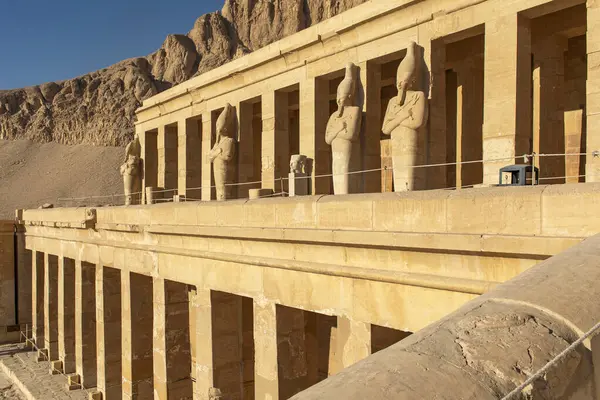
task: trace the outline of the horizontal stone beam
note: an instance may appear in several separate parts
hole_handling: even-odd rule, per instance
[[[455,312],[393,346],[370,357],[292,398],[296,400],[329,399],[339,398],[350,399],[405,399],[447,397],[450,392],[453,398],[486,399],[497,399],[510,392],[580,337],[600,320],[600,286],[596,284],[600,278],[600,234],[544,262],[465,305]],[[584,393],[594,393],[594,368],[591,355],[596,341],[578,347],[527,390],[532,398],[551,396],[558,398],[585,398]]]

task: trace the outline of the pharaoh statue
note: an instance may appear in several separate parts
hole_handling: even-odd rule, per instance
[[[402,61],[397,72],[397,83],[398,95],[390,100],[386,112],[382,130],[385,135],[391,135],[391,145],[394,185],[395,192],[408,191],[418,189],[422,182],[422,171],[413,167],[423,162],[424,146],[424,137],[420,137],[420,132],[427,122],[428,116],[428,102],[425,93],[414,89],[414,78],[418,70],[417,46],[415,42],[410,42],[406,56]]]
[[[209,154],[210,161],[213,163],[213,171],[216,190],[216,196],[217,200],[225,200],[227,197],[227,189],[226,185],[230,182],[234,172],[234,167],[233,162],[235,155],[236,146],[235,121],[235,112],[233,107],[229,104],[227,104],[217,120],[216,127],[216,142]]]
[[[349,194],[349,176],[353,145],[358,139],[360,134],[362,114],[362,109],[355,105],[356,83],[355,75],[356,67],[353,63],[349,63],[346,68],[345,77],[337,88],[337,101],[338,109],[330,118],[327,125],[325,139],[326,143],[332,146],[332,167],[334,190],[334,194]]]
[[[138,201],[133,198],[141,197],[142,184],[141,161],[141,147],[138,134],[136,133],[133,140],[128,144],[126,148],[124,162],[120,168],[120,172],[123,177],[124,183],[125,205],[130,205]]]
[[[304,174],[305,172],[307,157],[303,155],[292,155],[290,161],[290,173],[297,174]]]
[[[292,155],[290,161],[290,172],[288,178],[288,188],[290,197],[304,195],[308,195],[307,163],[308,159],[305,155]]]

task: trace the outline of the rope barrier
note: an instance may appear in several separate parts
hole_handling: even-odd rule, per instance
[[[25,340],[27,344],[28,341],[37,352],[42,354],[45,359],[46,362],[50,362],[49,357],[43,352],[40,351],[43,350],[39,348],[32,340],[28,338],[26,334],[30,333],[28,332],[33,332],[33,328],[31,331],[27,329],[25,334],[21,329],[20,333],[21,335]],[[88,396],[92,393],[88,389],[84,387],[82,383],[80,382],[79,384],[81,388]],[[56,370],[52,370],[59,373],[63,376],[68,380],[68,375],[67,375],[62,371]],[[75,397],[71,396],[69,392],[66,392],[67,396],[72,399]]]
[[[418,169],[466,165],[495,162],[512,161],[519,159],[529,160],[533,157],[555,157],[578,156],[592,156],[596,157],[600,156],[598,151],[581,153],[570,153],[526,154],[519,156],[490,159],[484,160],[484,159],[454,162],[429,164],[410,166],[411,168]],[[295,177],[294,179],[318,179],[359,174],[364,174],[392,170],[386,166],[385,167],[340,173],[336,173],[322,174],[313,176],[311,175]],[[91,201],[95,200],[108,199],[113,201],[129,196],[124,194],[107,195],[91,196],[68,198],[58,198],[59,202]],[[226,187],[231,187],[255,185],[263,184],[259,181],[232,183],[225,184]],[[548,177],[539,178],[540,181],[559,179],[580,178],[585,177],[585,175],[572,176]],[[186,188],[187,191],[207,190],[216,188],[217,185],[205,186]],[[175,196],[178,192],[178,189],[157,189],[152,193],[167,193],[172,192]],[[283,176],[275,179],[277,179],[281,188],[283,188],[283,182],[291,179]],[[472,187],[472,185],[467,186],[441,188],[448,190]],[[144,191],[139,191],[130,194],[130,196],[139,196],[143,195]],[[172,199],[155,199],[155,202],[167,202],[172,201]]]
[[[574,342],[551,360],[543,367],[531,376],[525,381],[504,397],[501,400],[510,400],[521,393],[525,389],[535,381],[547,373],[549,369],[555,365],[576,348],[588,338],[596,334],[599,329],[600,331],[600,322],[599,322],[575,342]]]

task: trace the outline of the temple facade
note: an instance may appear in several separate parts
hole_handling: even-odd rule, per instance
[[[150,98],[137,112],[136,136],[126,151],[123,167],[125,206],[20,210],[3,231],[12,238],[13,252],[1,253],[12,260],[0,275],[13,282],[13,296],[0,292],[0,310],[14,310],[0,324],[17,327],[51,372],[68,374],[68,389],[90,391],[94,399],[287,399],[429,326],[503,283],[600,232],[600,182],[600,116],[595,104],[600,98],[600,2],[572,0],[373,0]],[[550,358],[563,349],[553,346],[535,362]],[[520,376],[501,387],[511,389],[526,378]]]
[[[334,194],[334,181],[347,177],[345,193],[364,193],[470,187],[498,184],[500,168],[521,163],[539,168],[539,184],[596,182],[600,163],[598,139],[594,139],[596,128],[596,85],[594,25],[597,10],[594,3],[557,1],[481,2],[448,0],[434,3],[427,1],[398,1],[370,2],[184,83],[145,101],[138,111],[136,129],[142,143],[144,165],[143,188],[155,188],[159,197],[170,199],[176,194],[195,200],[216,200],[215,167],[210,155],[219,137],[217,121],[228,104],[232,109],[233,153],[228,163],[227,198],[248,198],[250,189],[263,189],[262,193],[289,194],[288,164],[292,155],[299,154],[308,157],[309,195]],[[327,142],[328,129],[340,129],[345,122],[353,140],[345,145]],[[344,107],[362,109],[361,120],[340,121],[338,127],[327,122],[335,114],[342,115]],[[343,84],[347,63],[354,63],[356,71],[350,86]],[[351,101],[339,110],[339,92],[352,87]],[[340,156],[347,161],[335,163]]]

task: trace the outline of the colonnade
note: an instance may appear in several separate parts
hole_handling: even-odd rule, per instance
[[[86,389],[96,399],[217,399],[221,397],[235,399],[286,399],[354,363],[406,337],[408,333],[328,315],[292,308],[263,299],[254,299],[94,264],[34,250],[32,260],[32,328],[28,337],[39,348],[41,361],[50,360],[50,373],[62,373],[68,376],[67,388],[74,390]]]
[[[424,169],[426,189],[498,184],[498,171],[504,166],[529,162],[523,154],[556,154],[560,156],[533,158],[546,183],[595,182],[598,158],[584,153],[598,150],[594,107],[597,79],[594,67],[595,41],[590,35],[597,12],[594,3],[582,4],[545,14],[543,9],[500,16],[473,28],[431,39],[425,34],[419,43],[423,64],[414,85],[429,97],[430,119],[420,136],[425,165],[445,164]],[[138,124],[146,167],[144,186],[166,189],[193,199],[208,201],[215,198],[211,163],[207,155],[214,144],[216,120],[225,104],[232,104],[237,114],[238,157],[235,184],[231,198],[246,198],[250,187],[285,192],[290,155],[301,154],[309,158],[310,194],[333,194],[332,177],[314,177],[331,174],[331,149],[324,141],[327,120],[336,108],[335,90],[343,75],[343,65],[351,61],[359,67],[357,101],[363,112],[361,138],[355,143],[350,172],[369,171],[352,176],[351,193],[392,191],[391,171],[377,171],[391,166],[391,151],[381,131],[384,110],[390,98],[396,94],[395,70],[404,56],[407,42],[399,44],[393,53],[361,61],[348,55],[339,66],[332,64],[332,69],[312,76],[308,70],[293,80],[283,73],[249,88],[232,83],[225,95],[218,95],[218,88],[209,101],[194,100],[185,112],[160,113],[161,117]]]

